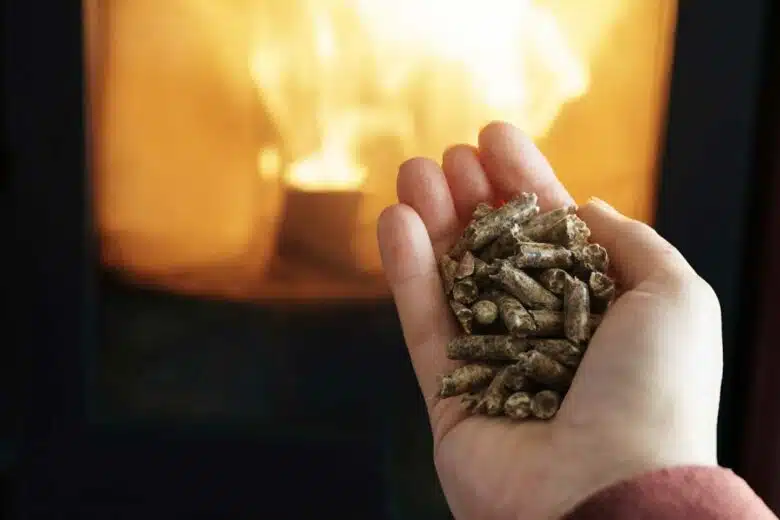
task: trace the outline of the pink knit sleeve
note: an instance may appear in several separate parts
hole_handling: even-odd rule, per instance
[[[730,520],[777,520],[777,518],[745,482],[730,470],[710,467],[679,467],[646,474],[617,484],[593,495],[565,517],[566,520]]]

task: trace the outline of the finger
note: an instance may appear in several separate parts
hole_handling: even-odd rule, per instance
[[[400,166],[397,181],[397,191],[399,202],[408,205],[419,215],[426,228],[437,257],[445,252],[457,236],[459,224],[453,201],[446,179],[442,170],[434,161],[424,158],[413,158],[405,162]]]
[[[385,209],[378,219],[377,232],[383,266],[399,315],[405,339],[421,390],[429,405],[437,390],[436,375],[451,371],[457,365],[446,358],[444,346],[455,334],[455,326],[441,287],[434,253],[423,222],[418,214],[410,206],[399,204]]]
[[[442,162],[443,170],[448,183],[458,217],[464,223],[470,220],[474,209],[478,203],[483,201],[492,202],[495,197],[491,185],[481,164],[475,147],[468,145],[462,144],[450,147],[444,152]]]
[[[552,168],[544,156],[531,139],[514,126],[501,122],[493,122],[483,128],[479,135],[479,157],[490,181],[500,196],[507,198],[521,192],[533,192],[538,195],[540,207],[544,210],[551,209],[574,203],[572,198],[557,178]]]
[[[588,225],[591,231],[591,240],[604,246],[610,254],[614,268],[621,282],[625,284],[627,289],[633,288],[660,271],[693,274],[692,269],[680,252],[648,225],[624,216],[606,202],[593,198],[578,211],[579,215]]]

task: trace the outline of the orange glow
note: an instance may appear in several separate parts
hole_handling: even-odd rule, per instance
[[[473,141],[478,127],[486,121],[498,118],[513,121],[536,138],[545,135],[565,103],[586,93],[589,83],[588,60],[603,32],[594,32],[576,42],[565,36],[552,9],[529,0],[491,0],[484,2],[441,0],[308,0],[276,5],[273,18],[270,10],[259,10],[256,42],[250,56],[250,70],[262,101],[269,110],[292,161],[285,176],[288,183],[303,189],[355,189],[362,186],[367,175],[357,156],[360,145],[375,136],[393,136],[408,154],[437,155],[446,142]],[[621,2],[607,0],[590,7],[589,18],[606,27],[619,15]],[[572,2],[558,5],[557,12],[576,9]],[[450,86],[427,90],[426,85]]]
[[[279,176],[282,166],[281,162],[282,160],[278,150],[274,147],[262,148],[258,155],[258,172],[261,177],[266,180],[274,180]]]
[[[420,155],[437,159],[453,143],[475,143],[479,129],[494,118],[511,121],[533,137],[577,201],[597,194],[631,216],[651,222],[655,196],[655,170],[675,24],[676,1],[590,0],[373,0],[84,0],[95,211],[103,263],[135,279],[186,292],[230,297],[323,298],[386,296],[375,232],[380,210],[396,201],[395,179],[399,162]],[[355,201],[339,218],[348,229],[336,244],[322,221],[333,206],[324,203],[316,219],[304,211],[298,217],[333,250],[349,251],[352,274],[336,279],[307,255],[279,260],[278,233],[283,229],[287,190],[338,193],[335,199]]]

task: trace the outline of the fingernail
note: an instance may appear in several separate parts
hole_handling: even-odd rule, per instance
[[[620,215],[620,212],[618,211],[612,206],[605,201],[599,198],[595,197],[590,197],[587,204],[591,204],[605,211],[615,215]]]

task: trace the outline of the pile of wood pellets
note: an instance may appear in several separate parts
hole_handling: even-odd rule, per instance
[[[537,195],[524,193],[495,208],[483,202],[476,207],[471,221],[449,253],[442,256],[439,263],[444,290],[462,333],[446,345],[447,358],[466,362],[460,368],[440,377],[439,396],[445,398],[460,396],[467,410],[475,414],[523,419],[551,419],[559,409],[592,335],[615,296],[615,282],[607,274],[609,259],[603,246],[589,242],[590,230],[576,214],[577,207],[573,205],[540,213]]]

